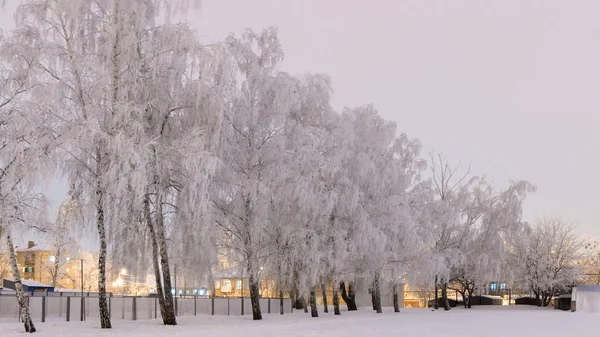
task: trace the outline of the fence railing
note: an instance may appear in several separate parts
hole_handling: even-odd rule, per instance
[[[99,318],[99,297],[63,296],[26,296],[33,322],[62,321],[78,321]],[[219,298],[179,297],[175,299],[176,316],[211,315],[252,315],[251,298]],[[107,298],[111,319],[134,320],[147,320],[160,318],[160,309],[157,297],[113,296]],[[20,312],[15,295],[0,295],[0,322],[20,322]],[[265,314],[280,314],[280,298],[260,298],[261,311]],[[288,298],[284,298],[284,313],[292,313],[292,301]]]

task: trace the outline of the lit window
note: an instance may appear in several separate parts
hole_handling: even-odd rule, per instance
[[[174,295],[175,295],[175,289],[171,289],[171,294]]]
[[[204,289],[200,289],[198,292],[198,293],[200,296],[204,296],[205,294],[205,290]]]
[[[507,289],[506,288],[506,284],[505,283],[501,283],[500,285],[500,289],[503,290]]]
[[[56,261],[56,257],[54,256],[49,256],[49,261],[54,262]]]
[[[66,261],[68,262],[72,259],[70,257],[66,257]]]
[[[491,283],[490,286],[490,290],[494,291],[498,288],[497,287],[496,283]]]
[[[226,279],[222,281],[221,288],[221,292],[228,293],[232,291],[232,287],[231,280]]]

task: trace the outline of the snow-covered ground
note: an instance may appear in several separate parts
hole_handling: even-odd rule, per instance
[[[459,337],[499,337],[538,336],[542,337],[589,336],[594,335],[600,315],[596,314],[563,312],[546,308],[522,306],[476,307],[469,310],[457,308],[450,312],[434,311],[423,309],[402,309],[401,314],[393,313],[389,308],[382,314],[378,315],[367,308],[362,308],[357,312],[342,312],[342,316],[320,313],[321,317],[315,319],[300,311],[282,316],[276,315],[265,315],[263,321],[253,322],[250,316],[214,316],[178,317],[179,326],[174,327],[163,327],[158,320],[146,321],[114,321],[112,330],[100,330],[98,321],[37,323],[38,336],[148,336],[152,337],[165,336],[171,337],[200,336],[220,337],[225,336],[271,336],[284,337],[307,336],[348,337],[352,336]],[[22,324],[4,322],[0,327],[2,337],[24,336]]]

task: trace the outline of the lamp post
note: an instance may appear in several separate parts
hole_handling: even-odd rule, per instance
[[[244,268],[242,265],[241,272],[241,315],[244,315],[244,285],[243,281],[244,275]]]
[[[71,261],[75,261],[79,260],[80,262],[80,273],[81,293],[81,305],[80,316],[80,320],[83,321],[85,320],[84,309],[85,309],[84,294],[84,283],[83,279],[84,269],[84,262],[83,258],[73,259],[67,258],[68,260],[67,262]]]
[[[80,317],[81,321],[85,320],[84,310],[85,306],[84,295],[84,283],[83,279],[84,263],[83,259],[78,259],[80,260],[81,268],[80,276],[81,280],[81,313]]]

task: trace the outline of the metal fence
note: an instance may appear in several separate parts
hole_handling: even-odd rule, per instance
[[[26,298],[34,322],[61,321],[78,321],[90,319],[99,319],[99,297],[85,296],[27,296]],[[214,315],[252,315],[251,302],[249,298],[215,298],[179,297],[175,299],[176,316]],[[111,319],[136,320],[145,320],[156,319],[160,317],[158,298],[154,297],[114,296],[107,298]],[[15,322],[20,321],[20,313],[15,295],[0,295],[0,322]],[[268,314],[279,314],[280,298],[260,298],[261,312]],[[292,301],[288,298],[284,298],[284,313],[292,313]]]

